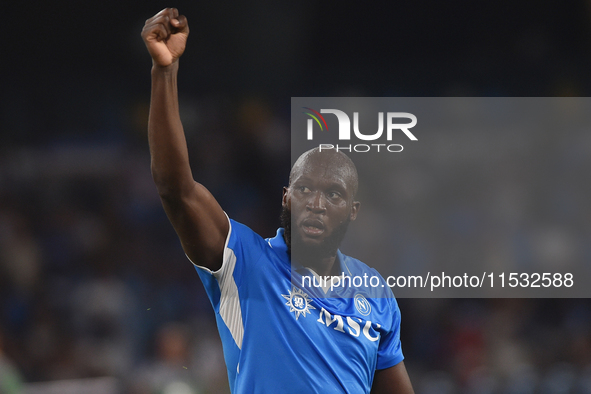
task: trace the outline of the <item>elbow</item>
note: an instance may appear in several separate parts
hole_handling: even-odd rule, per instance
[[[170,199],[176,196],[180,195],[180,188],[177,180],[173,177],[165,174],[152,168],[152,177],[157,189],[159,194],[162,199]]]
[[[169,186],[163,185],[159,185],[157,182],[157,190],[161,200],[166,201],[171,201],[176,200],[180,198],[180,194],[177,189],[174,188]]]
[[[187,193],[190,193],[193,188],[195,183],[192,179],[186,180],[179,176],[168,174],[164,174],[161,172],[152,169],[152,177],[157,189],[159,195],[162,200],[171,201],[182,199]]]

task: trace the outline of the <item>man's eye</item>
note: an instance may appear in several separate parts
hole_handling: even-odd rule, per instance
[[[341,197],[339,196],[341,195],[337,192],[329,192],[328,195],[328,197],[332,199],[337,198]]]
[[[300,186],[299,189],[301,192],[306,193],[310,192],[311,191],[308,187],[304,186]]]

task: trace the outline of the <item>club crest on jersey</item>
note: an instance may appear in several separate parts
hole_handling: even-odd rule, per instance
[[[290,306],[290,311],[295,313],[296,321],[300,315],[305,317],[307,313],[311,314],[310,309],[317,309],[310,304],[311,301],[307,293],[300,289],[292,286],[292,288],[287,295],[282,294],[280,295],[288,301],[285,305]]]
[[[367,299],[362,294],[358,293],[357,293],[354,298],[354,303],[356,308],[358,312],[364,316],[368,316],[371,311],[371,306]]]

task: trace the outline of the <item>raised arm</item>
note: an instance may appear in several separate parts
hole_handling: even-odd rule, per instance
[[[224,243],[229,229],[227,218],[216,200],[204,186],[194,181],[190,167],[187,147],[178,107],[177,77],[180,57],[184,51],[189,31],[187,19],[174,8],[166,8],[147,21],[142,31],[142,37],[152,58],[152,85],[148,132],[151,160],[151,170],[165,211],[180,239],[183,248],[188,257],[196,264],[215,270],[221,267]]]

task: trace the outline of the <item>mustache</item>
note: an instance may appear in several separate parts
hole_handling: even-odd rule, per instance
[[[284,229],[284,238],[287,246],[288,252],[291,256],[294,245],[298,255],[321,257],[335,255],[339,247],[347,232],[350,219],[347,220],[333,230],[332,234],[326,238],[322,245],[313,248],[305,246],[296,232],[295,235],[292,230],[292,217],[291,210],[286,207],[282,207],[280,217],[281,225]],[[312,220],[315,226],[325,228],[325,223],[319,219],[305,219],[304,222]]]

